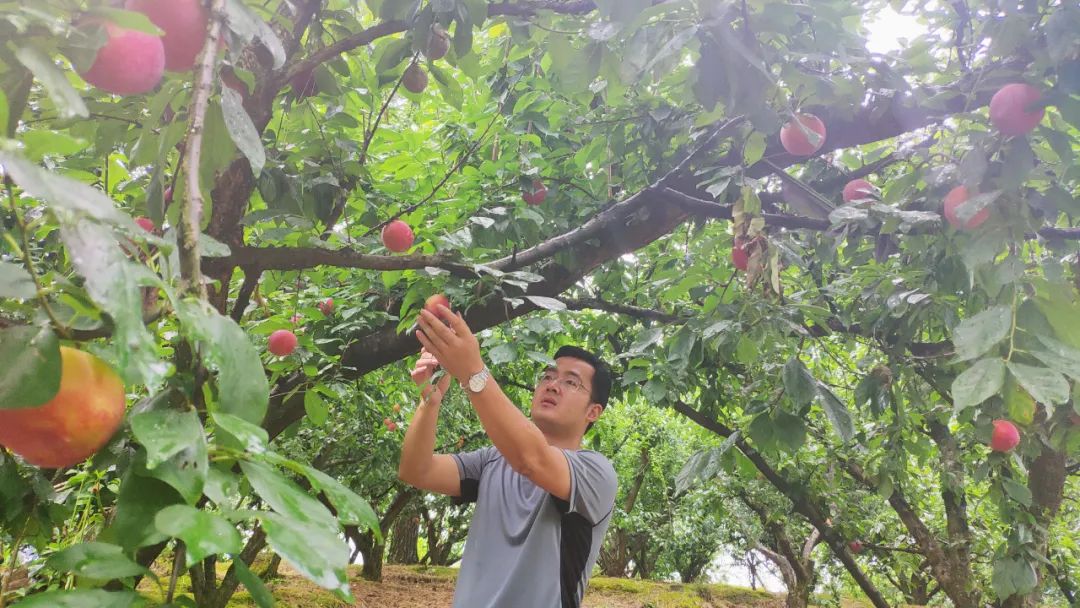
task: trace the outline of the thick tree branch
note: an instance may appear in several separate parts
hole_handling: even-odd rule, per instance
[[[446,256],[413,255],[395,256],[365,254],[349,249],[326,249],[310,247],[254,247],[242,246],[232,248],[230,256],[219,258],[204,258],[204,266],[211,272],[224,268],[242,267],[253,273],[268,270],[299,270],[321,266],[325,266],[387,271],[411,269],[438,268],[446,270],[457,276],[474,279],[480,275],[473,265],[452,261]]]

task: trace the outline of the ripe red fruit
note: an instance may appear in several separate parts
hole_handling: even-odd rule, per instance
[[[991,122],[1003,135],[1010,136],[1024,135],[1033,130],[1041,121],[1045,112],[1043,107],[1034,108],[1029,110],[1030,106],[1039,102],[1042,96],[1039,89],[1026,83],[1014,83],[1006,85],[996,92],[989,103],[989,117]]]
[[[731,256],[734,267],[739,270],[744,272],[748,270],[749,262],[749,254],[746,248],[746,243],[744,239],[740,238],[736,238],[732,248]]]
[[[425,302],[424,309],[439,317],[440,313],[438,307],[440,304],[450,309],[450,302],[445,294],[439,293],[428,297]]]
[[[90,354],[69,347],[60,347],[61,373],[59,391],[50,401],[38,407],[0,410],[0,443],[34,465],[47,468],[68,467],[84,461],[107,443],[121,423],[125,410],[125,391],[121,379],[105,362]]]
[[[861,554],[864,549],[863,545],[859,540],[854,540],[849,542],[849,548],[853,554]]]
[[[993,428],[990,446],[993,451],[1000,452],[1011,452],[1020,442],[1020,434],[1018,429],[1012,422],[1005,420],[995,420],[993,423]]]
[[[153,90],[161,80],[165,69],[165,53],[161,38],[150,34],[122,28],[110,23],[105,23],[107,41],[98,51],[93,65],[80,75],[86,82],[107,92],[119,95],[139,95]]]
[[[137,217],[134,222],[139,225],[143,229],[148,232],[152,233],[155,231],[156,227],[153,222],[153,221],[146,217]]]
[[[385,418],[383,422],[388,431],[395,432],[397,428],[397,424],[389,418]]]
[[[128,10],[140,12],[147,16],[156,26],[165,32],[162,39],[165,55],[165,66],[167,70],[181,72],[191,70],[205,42],[208,25],[208,14],[200,0],[128,0],[125,6]]]
[[[428,84],[428,76],[417,63],[413,62],[405,71],[402,78],[402,83],[406,89],[415,94],[422,93],[426,88]]]
[[[333,298],[329,298],[324,301],[317,304],[317,307],[324,316],[330,316],[334,309],[334,302]]]
[[[819,135],[812,140],[806,132],[796,124],[794,120],[788,122],[781,128],[780,138],[783,148],[790,154],[798,156],[810,156],[819,150],[825,142],[826,136],[826,126],[819,118],[811,114],[796,114],[796,120],[808,130]]]
[[[526,190],[523,194],[523,198],[526,203],[533,206],[542,204],[546,198],[548,191],[546,187],[540,179],[534,179],[529,190]]]
[[[433,61],[440,59],[446,55],[450,47],[450,39],[448,34],[444,28],[438,24],[434,24],[428,39],[424,54],[429,59]]]
[[[410,226],[402,220],[394,220],[383,227],[381,235],[384,246],[392,252],[397,253],[405,252],[412,247],[414,240],[414,234]]]
[[[988,208],[983,208],[968,220],[966,224],[961,221],[957,213],[957,209],[966,201],[970,198],[969,190],[964,186],[957,186],[951,190],[944,198],[943,203],[944,215],[949,224],[957,229],[968,230],[972,230],[977,228],[983,224],[989,217],[990,213]]]
[[[319,92],[315,76],[314,70],[308,70],[297,74],[290,79],[290,84],[293,95],[296,99],[304,99],[318,94]]]
[[[268,342],[268,350],[273,354],[277,356],[286,356],[292,353],[295,349],[298,343],[296,335],[292,332],[288,330],[281,329],[273,332],[270,336]]]
[[[848,203],[865,199],[872,198],[874,194],[874,188],[871,183],[863,179],[855,179],[848,182],[843,189],[842,196],[844,203]]]

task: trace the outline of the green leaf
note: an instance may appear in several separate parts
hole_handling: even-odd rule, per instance
[[[15,604],[10,608],[130,608],[143,605],[143,601],[138,594],[128,591],[113,592],[97,590],[76,589],[78,590],[56,590],[32,595]]]
[[[953,334],[953,339],[958,361],[966,361],[980,357],[1009,335],[1012,325],[1012,311],[1009,307],[1001,306],[996,306],[966,319],[955,328]]]
[[[152,470],[162,463],[193,443],[199,441],[203,435],[203,429],[197,414],[194,410],[181,411],[176,409],[165,409],[145,411],[131,417],[130,422],[133,433],[138,441],[147,449],[147,468]]]
[[[523,296],[528,300],[534,304],[542,308],[553,311],[564,311],[567,307],[563,302],[554,298],[539,296]]]
[[[269,436],[266,430],[239,417],[221,412],[214,412],[211,417],[219,430],[224,432],[232,440],[221,442],[230,447],[254,454],[265,453],[269,440]],[[218,438],[223,439],[219,434]]]
[[[1022,364],[1014,362],[1008,362],[1009,370],[1019,383],[1037,402],[1056,404],[1067,402],[1070,391],[1068,382],[1063,375],[1050,369]]]
[[[16,326],[0,330],[0,410],[40,406],[51,400],[58,393],[61,379],[61,360],[58,336],[48,327]]]
[[[818,383],[816,389],[824,410],[833,427],[844,442],[848,442],[853,438],[855,430],[851,416],[846,404],[839,399],[824,383]]]
[[[338,520],[342,523],[348,525],[357,525],[372,531],[381,544],[381,531],[379,527],[379,518],[368,502],[335,479],[311,466],[301,465],[302,469],[314,488],[324,492],[337,511]]]
[[[800,407],[808,403],[813,399],[815,392],[815,381],[813,377],[803,364],[797,357],[793,357],[785,364],[782,374],[782,379],[786,395],[795,405]]]
[[[58,211],[91,218],[125,228],[133,234],[137,234],[142,231],[129,216],[117,210],[112,200],[101,191],[86,184],[64,176],[46,171],[11,153],[0,152],[0,162],[11,179],[28,194],[49,203]],[[82,218],[71,218],[75,221]]]
[[[439,87],[445,101],[455,108],[462,109],[464,94],[462,88],[456,79],[434,64],[429,64],[428,68]]]
[[[758,162],[763,156],[766,146],[766,142],[765,135],[759,131],[755,131],[750,134],[745,143],[743,149],[743,164],[748,167]]]
[[[773,432],[776,439],[787,452],[792,454],[798,451],[805,443],[807,431],[806,425],[802,419],[783,410],[779,410],[772,416],[774,427]]]
[[[492,365],[500,365],[514,361],[517,357],[517,350],[514,344],[508,343],[502,343],[487,351],[488,358]]]
[[[309,420],[316,426],[324,426],[329,417],[329,409],[320,395],[315,390],[306,390],[304,396],[304,402],[305,412]]]
[[[246,334],[231,318],[222,315],[205,301],[187,299],[177,303],[176,309],[182,325],[181,329],[188,338],[201,345],[200,351],[206,363],[218,372],[217,381],[219,389],[218,410],[258,425],[265,416],[269,400],[269,384],[259,355]]]
[[[264,48],[270,52],[273,62],[272,66],[275,71],[279,69],[285,64],[286,56],[284,48],[280,40],[272,28],[240,0],[227,0],[225,5],[227,22],[231,30],[245,43],[249,42],[256,37],[262,44]]]
[[[1024,485],[1011,478],[1001,478],[1003,488],[1010,498],[1026,507],[1031,507],[1033,497],[1031,491]]]
[[[184,505],[174,505],[159,512],[155,518],[155,525],[160,532],[168,536],[180,539],[185,543],[187,566],[190,567],[210,555],[231,554],[239,554],[243,543],[240,535],[233,524],[219,515]]]
[[[1045,350],[1036,350],[1030,353],[1050,368],[1067,375],[1080,383],[1080,351],[1060,341],[1040,334],[1039,341],[1045,346]]]
[[[981,359],[956,377],[953,382],[951,391],[954,399],[954,407],[957,412],[967,407],[977,405],[999,392],[1004,383],[1006,367],[1004,361],[998,358]]]
[[[31,47],[20,47],[15,49],[15,56],[42,84],[56,108],[61,118],[69,119],[78,117],[85,118],[89,117],[89,112],[79,93],[72,86],[63,71],[58,68],[50,58],[40,51]],[[2,128],[8,127],[5,121]]]
[[[205,436],[200,433],[195,440],[152,470],[144,469],[138,470],[138,474],[158,479],[173,487],[183,498],[187,504],[195,504],[202,495],[206,483],[209,470],[208,450]]]
[[[149,571],[127,557],[120,546],[99,542],[87,542],[72,546],[51,557],[48,561],[50,567],[60,571],[73,573],[77,576],[98,580],[132,577],[145,574]]]
[[[116,542],[129,551],[141,547],[160,542],[166,538],[155,528],[154,518],[165,506],[182,503],[182,498],[172,487],[157,479],[138,475],[133,470],[129,472],[121,484],[115,517],[110,527],[106,529],[102,539]]]
[[[261,579],[251,571],[247,565],[240,559],[235,559],[232,563],[232,567],[234,568],[238,579],[244,585],[259,608],[273,608],[276,604],[272,593]]]
[[[708,481],[724,470],[722,457],[735,443],[740,435],[737,431],[724,440],[720,446],[707,449],[696,453],[690,457],[676,476],[676,496],[684,493],[698,481]]]
[[[401,64],[409,54],[411,50],[411,46],[409,40],[404,38],[389,39],[388,41],[377,46],[375,54],[377,56],[375,70],[377,74],[383,74],[391,70]]]
[[[259,132],[244,108],[242,95],[231,87],[223,86],[221,90],[221,104],[225,125],[234,143],[249,161],[252,172],[256,177],[260,175],[265,164],[266,156]]]
[[[632,353],[641,353],[647,348],[660,341],[663,336],[663,329],[659,327],[654,327],[642,331],[631,346],[629,352]]]
[[[323,588],[334,591],[338,596],[351,602],[351,596],[346,576],[349,554],[348,547],[334,530],[320,525],[270,512],[260,514],[270,547],[295,569],[311,581]]]
[[[294,521],[325,528],[336,534],[339,526],[336,520],[323,505],[290,480],[284,477],[272,467],[262,463],[246,461],[240,463],[241,468],[256,492],[262,498],[276,511]]]

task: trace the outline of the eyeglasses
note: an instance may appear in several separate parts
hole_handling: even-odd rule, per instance
[[[589,389],[579,380],[571,376],[560,377],[554,372],[549,371],[541,373],[537,381],[539,386],[545,386],[553,383],[558,382],[562,388],[572,390],[584,392],[589,392]]]

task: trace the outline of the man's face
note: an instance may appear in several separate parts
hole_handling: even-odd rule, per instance
[[[556,360],[556,366],[545,370],[538,378],[532,402],[532,420],[541,430],[560,433],[573,432],[583,433],[589,422],[595,421],[602,411],[601,405],[591,402],[592,385],[594,370],[590,363],[571,357],[561,357]]]

